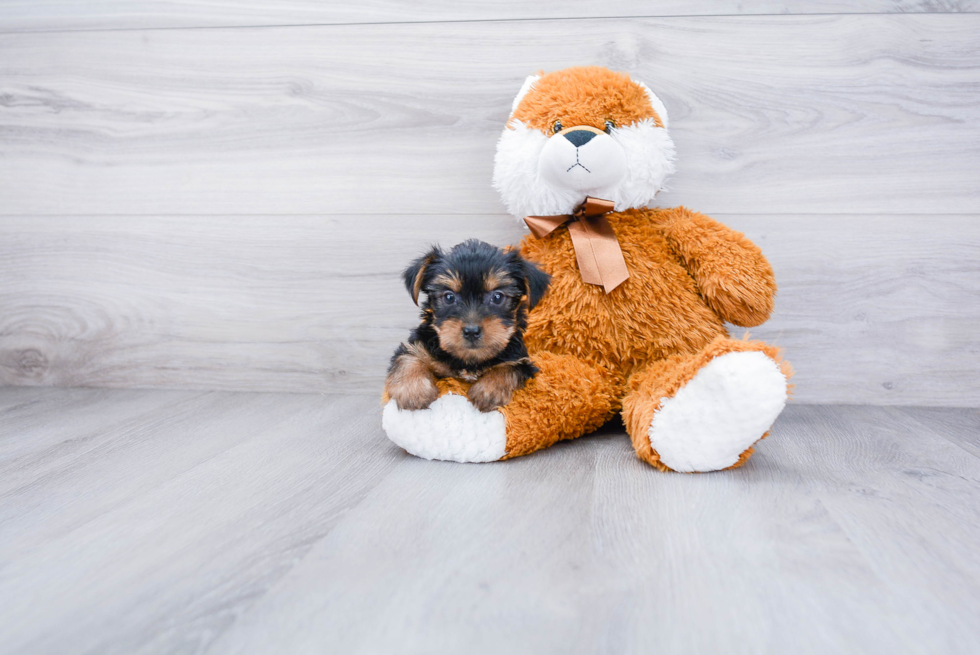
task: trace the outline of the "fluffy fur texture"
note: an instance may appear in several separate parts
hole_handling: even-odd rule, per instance
[[[544,239],[524,238],[522,253],[552,273],[550,292],[531,316],[525,339],[531,351],[545,350],[570,354],[602,366],[625,378],[652,362],[677,353],[696,353],[713,339],[726,334],[724,321],[750,327],[762,322],[772,309],[775,286],[771,270],[759,249],[746,238],[697,213],[681,207],[670,209],[635,209],[607,216],[618,237],[631,278],[608,295],[600,287],[580,282],[575,255],[567,230],[557,230]],[[691,259],[706,263],[702,266],[684,265]]]
[[[785,383],[793,374],[791,366],[783,360],[778,349],[762,342],[730,339],[725,336],[719,336],[697,353],[690,355],[679,353],[665,359],[652,363],[641,372],[630,378],[627,393],[623,401],[623,418],[639,458],[662,470],[671,470],[652,445],[650,437],[656,413],[681,391],[716,359],[723,359],[733,353],[758,353],[770,360],[782,378],[782,392],[772,392],[770,377],[758,391],[765,405],[775,404],[779,408],[771,417],[770,423],[781,410],[790,390]],[[755,408],[762,410],[768,408],[754,403],[732,407],[731,397],[739,393],[751,390],[729,390],[733,393],[724,393],[708,402],[699,411],[713,414],[715,404],[719,405],[718,415],[722,415],[727,407],[734,410],[747,409],[749,413],[739,425],[744,425],[751,417]],[[729,437],[736,442],[743,439],[755,440],[756,431],[744,429]],[[747,447],[728,468],[740,467],[754,451]],[[694,458],[700,449],[693,439],[687,455],[675,453],[674,460],[676,464],[679,456]],[[713,455],[720,458],[726,455],[727,445]],[[726,466],[712,467],[689,470],[715,470]],[[769,415],[771,412],[760,411],[758,415]]]
[[[427,409],[417,411],[399,410],[394,400],[387,401],[382,416],[382,426],[389,438],[396,444],[417,457],[462,462],[487,462],[499,460],[505,456],[507,439],[503,414],[496,412],[482,413],[469,402],[464,395],[448,394],[442,396]]]
[[[648,428],[651,451],[658,453],[661,461],[674,470],[687,472],[724,469],[736,463],[741,453],[756,441],[757,436],[764,433],[783,409],[787,398],[786,380],[778,365],[762,352],[732,352],[713,358],[670,398],[663,398]]]
[[[404,410],[424,410],[438,397],[437,378],[454,377],[476,383],[468,391],[469,400],[481,411],[489,411],[508,402],[512,394],[538,371],[529,358],[523,339],[527,311],[535,305],[547,289],[549,277],[513,250],[505,251],[481,241],[472,240],[459,244],[447,253],[436,247],[413,262],[403,274],[405,284],[414,301],[423,293],[421,323],[397,349],[392,357],[385,388],[385,396],[395,400],[398,407]]]
[[[504,418],[506,460],[594,430],[620,411],[638,457],[661,470],[704,471],[742,466],[785,403],[791,370],[776,348],[762,342],[730,340],[724,323],[753,327],[765,321],[772,311],[776,287],[771,268],[757,246],[740,234],[688,208],[645,209],[672,170],[673,151],[663,104],[647,88],[624,75],[597,68],[575,68],[527,78],[497,149],[494,182],[511,212],[518,216],[568,213],[584,199],[581,173],[562,179],[557,161],[573,152],[583,162],[593,144],[604,143],[591,164],[615,166],[612,144],[622,149],[627,165],[618,181],[603,173],[607,188],[591,194],[616,201],[616,211],[606,216],[620,243],[631,277],[607,295],[601,287],[582,283],[567,228],[560,228],[541,239],[526,236],[519,249],[553,277],[548,293],[530,315],[524,341],[541,372],[495,413]],[[385,414],[400,443],[413,439],[413,447],[425,456],[455,458],[470,431],[487,432],[474,422],[464,423],[455,412],[446,416],[460,432],[449,439],[442,428],[433,438],[405,427],[414,412],[399,412],[389,417],[390,404]],[[467,394],[466,382],[438,379],[439,393]],[[555,138],[571,141],[553,146],[545,164],[554,167],[545,180],[541,176],[542,156]],[[576,127],[591,130],[593,137],[565,132]],[[426,420],[439,424],[436,402]]]
[[[613,200],[616,210],[645,206],[663,187],[664,181],[674,170],[674,145],[666,129],[666,111],[659,99],[646,87],[623,75],[600,68],[581,68],[528,78],[510,119],[498,143],[493,182],[509,211],[517,217],[571,213],[587,195]],[[564,137],[582,126],[601,132],[595,138],[577,148]],[[576,91],[586,86],[591,90],[586,94]],[[555,133],[556,123],[561,129]]]
[[[543,352],[535,355],[535,362],[541,370],[513,398],[511,402],[494,412],[482,413],[465,400],[472,385],[459,379],[445,378],[436,381],[442,396],[427,409],[420,411],[399,410],[394,401],[385,400],[383,427],[390,438],[410,453],[428,459],[481,462],[511,458],[535,452],[558,441],[577,437],[600,427],[617,411],[621,388],[615,383],[616,375],[571,356]],[[543,412],[540,402],[554,402],[562,408],[562,412]],[[502,455],[484,459],[499,446]],[[475,459],[460,459],[469,453],[478,453]],[[487,421],[486,416],[497,416],[500,421]],[[445,403],[447,398],[459,399]]]

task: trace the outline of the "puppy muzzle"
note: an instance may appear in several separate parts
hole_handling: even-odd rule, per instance
[[[478,325],[465,325],[461,330],[463,336],[470,346],[475,346],[479,344],[482,334],[482,328]]]

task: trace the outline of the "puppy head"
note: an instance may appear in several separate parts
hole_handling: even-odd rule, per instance
[[[660,190],[667,176],[673,172],[674,146],[667,130],[668,118],[664,105],[650,89],[626,75],[598,67],[577,67],[527,78],[513,104],[511,116],[498,143],[494,171],[494,184],[511,213],[515,216],[569,214],[588,196],[613,200],[617,211],[647,205]]]
[[[523,330],[527,311],[536,305],[547,289],[550,278],[535,265],[525,260],[513,249],[504,250],[478,240],[470,240],[456,246],[447,253],[435,247],[411,264],[403,275],[406,286],[417,304],[420,292],[427,294],[423,305],[427,321],[431,321],[443,350],[470,364],[488,360],[500,353],[517,331]]]

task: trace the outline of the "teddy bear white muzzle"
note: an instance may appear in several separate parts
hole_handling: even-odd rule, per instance
[[[613,189],[625,178],[627,170],[626,155],[623,148],[607,134],[590,126],[577,126],[567,128],[549,138],[541,153],[538,164],[540,178],[553,187],[598,195]]]

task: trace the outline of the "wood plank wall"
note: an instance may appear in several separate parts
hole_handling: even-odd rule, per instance
[[[799,402],[946,405],[980,405],[980,27],[979,2],[606,2],[598,18],[592,2],[250,2],[0,0],[0,383],[21,385],[136,386],[315,392],[378,390],[389,353],[414,321],[414,308],[396,278],[401,267],[427,244],[477,237],[503,244],[523,235],[489,186],[494,146],[513,95],[528,72],[596,63],[629,72],[653,86],[667,103],[680,166],[658,203],[688,205],[750,235],[771,258],[781,287],[775,315],[752,335],[778,342],[798,370],[796,398]]]

